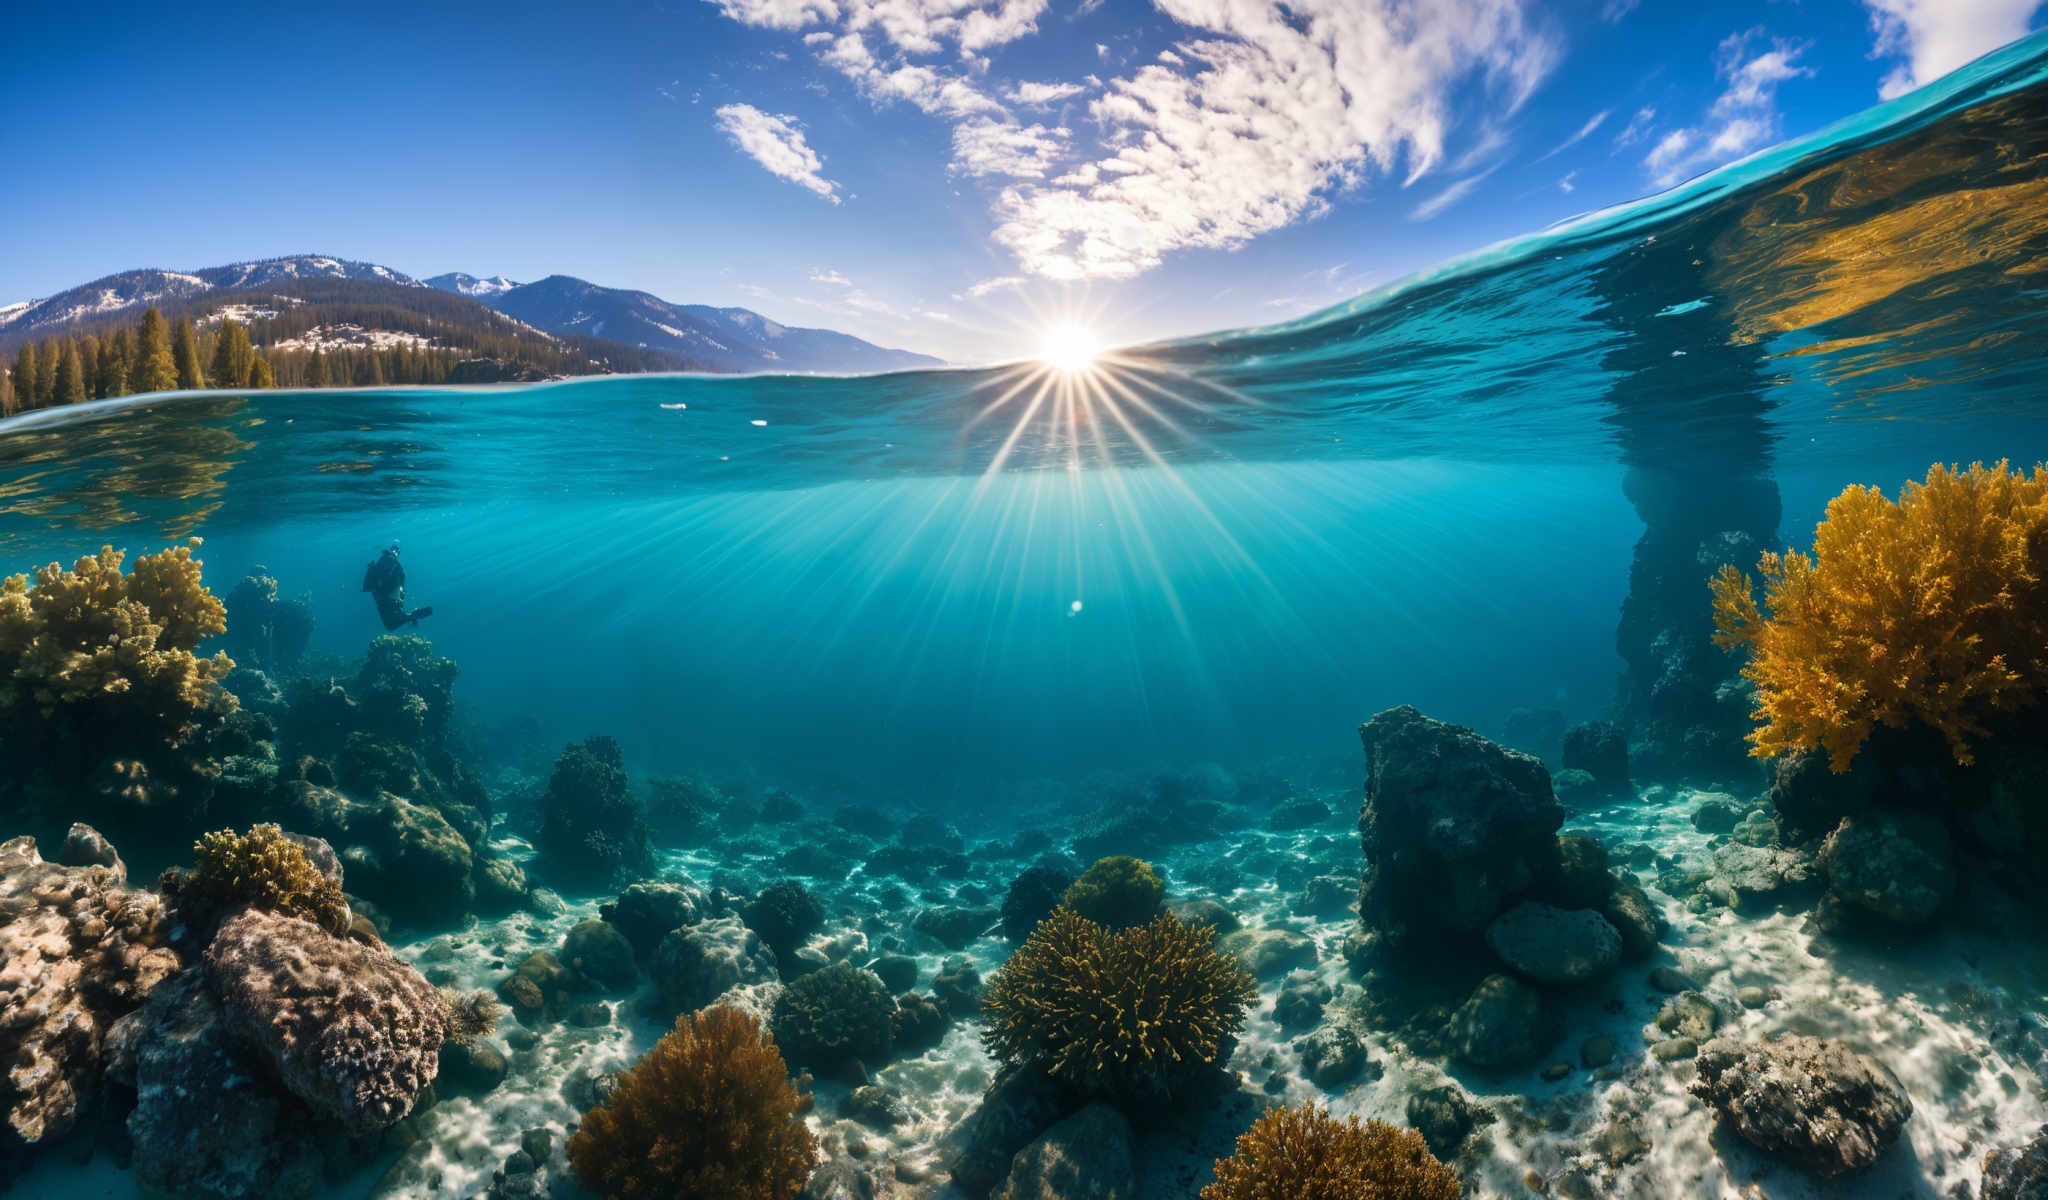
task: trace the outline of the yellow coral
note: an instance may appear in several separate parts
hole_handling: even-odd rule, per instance
[[[49,718],[67,712],[95,722],[138,713],[161,727],[167,740],[178,742],[190,735],[192,719],[201,708],[232,703],[215,685],[234,665],[224,654],[202,658],[193,652],[200,641],[225,629],[225,608],[201,582],[201,564],[192,556],[201,541],[194,537],[185,545],[138,557],[130,573],[123,575],[124,553],[107,546],[66,570],[52,562],[30,577],[21,573],[0,581],[0,712]]]
[[[315,867],[303,846],[286,836],[277,824],[255,824],[245,836],[226,829],[204,835],[194,846],[197,868],[185,885],[190,891],[226,907],[249,905],[310,920],[334,933],[347,929],[351,913],[339,885]]]
[[[1420,1133],[1354,1117],[1342,1123],[1312,1103],[1301,1108],[1276,1108],[1268,1111],[1239,1138],[1233,1156],[1215,1163],[1216,1180],[1201,1190],[1199,1200],[1458,1200],[1463,1190],[1457,1175],[1430,1154]]]
[[[1992,468],[1974,462],[1966,472],[1935,463],[1923,484],[1908,481],[1895,503],[1873,487],[1850,486],[1832,501],[1816,531],[1813,555],[1765,553],[1759,564],[1765,595],[1760,605],[1748,575],[1726,566],[1712,583],[1717,644],[1749,654],[1743,674],[1757,687],[1752,755],[1765,758],[1815,746],[1826,751],[1835,772],[1845,771],[1874,727],[1920,724],[1941,732],[1960,764],[1972,762],[1971,743],[1984,736],[1984,717],[2036,703],[2048,681],[2048,468],[2037,466],[2030,477],[2002,461]]]

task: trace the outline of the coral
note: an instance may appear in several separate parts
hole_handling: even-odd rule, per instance
[[[444,1040],[448,1043],[477,1043],[495,1032],[503,1010],[492,993],[484,991],[456,992],[444,989],[441,994],[443,1012]]]
[[[1130,929],[1111,930],[1063,906],[1044,921],[991,979],[983,1001],[988,1024],[982,1039],[991,1053],[1003,1062],[1041,1064],[1055,1080],[1086,1093],[1116,1099],[1169,1097],[1210,1073],[1225,1059],[1257,993],[1253,978],[1234,959],[1213,949],[1206,927],[1189,927],[1169,915]]]
[[[824,914],[822,907],[807,887],[794,880],[783,880],[765,887],[742,911],[743,920],[781,960],[788,962],[800,942],[821,926]]]
[[[1056,908],[1067,891],[1077,881],[1074,873],[1058,862],[1044,862],[1023,871],[1009,888],[1001,908],[1003,931],[1009,943],[1019,944],[1027,938],[1033,928]]]
[[[201,562],[192,556],[200,541],[195,537],[185,545],[138,557],[124,576],[124,552],[105,546],[97,556],[80,557],[69,571],[52,562],[34,575],[16,574],[0,582],[0,716],[16,733],[61,728],[75,736],[134,730],[180,745],[194,734],[201,713],[233,708],[233,701],[217,684],[234,666],[225,653],[203,658],[193,652],[199,642],[225,629],[225,607],[201,583]]]
[[[223,647],[237,662],[266,672],[293,673],[305,653],[314,625],[309,602],[306,598],[281,600],[278,582],[263,566],[257,566],[230,591],[225,602],[226,631],[222,636]]]
[[[1914,1107],[1896,1077],[1881,1063],[1839,1043],[1796,1035],[1760,1044],[1718,1038],[1701,1046],[1695,1065],[1699,1077],[1690,1090],[1716,1112],[1723,1125],[1762,1150],[1822,1178],[1832,1178],[1867,1166],[1898,1140]]]
[[[877,1068],[888,1058],[893,1042],[892,1023],[896,1008],[881,980],[872,973],[840,961],[786,984],[775,1003],[771,1023],[774,1036],[792,1063],[834,1076],[858,1076],[860,1068]]]
[[[650,873],[654,864],[644,812],[631,796],[620,747],[610,736],[596,735],[566,748],[557,760],[542,806],[543,818],[537,842],[545,857],[559,870],[575,878],[604,880],[625,873]]]
[[[1092,922],[1116,928],[1144,925],[1159,915],[1164,895],[1163,883],[1151,864],[1127,855],[1115,855],[1100,859],[1087,869],[1066,891],[1060,903]]]
[[[1711,584],[1717,644],[1749,655],[1743,674],[1756,688],[1751,754],[1765,758],[1816,747],[1826,750],[1833,771],[1845,772],[1875,727],[1925,726],[1941,733],[1959,764],[1969,764],[1989,716],[2037,703],[2048,679],[2048,466],[2023,475],[2003,461],[1991,468],[1975,462],[1964,472],[1936,463],[1923,483],[1907,482],[1895,503],[1875,487],[1851,486],[1830,502],[1815,534],[1813,554],[1766,552],[1758,563],[1765,595],[1760,605],[1750,578],[1730,565]]]
[[[223,910],[248,905],[290,916],[306,918],[337,934],[347,930],[351,913],[337,881],[314,866],[305,848],[274,824],[256,824],[245,836],[228,829],[204,835],[195,845],[196,870],[181,881],[180,892],[202,898]]]
[[[1463,1194],[1458,1176],[1431,1154],[1421,1134],[1373,1120],[1362,1122],[1355,1116],[1340,1122],[1312,1103],[1300,1108],[1272,1108],[1239,1137],[1234,1155],[1215,1164],[1216,1180],[1201,1190],[1199,1200],[1455,1200]]]
[[[791,1200],[813,1170],[814,1140],[800,1114],[807,1104],[789,1085],[783,1060],[773,1038],[764,1038],[757,1019],[723,1005],[683,1017],[638,1064],[623,1073],[605,1101],[585,1115],[567,1145],[568,1158],[583,1185],[614,1200],[695,1196],[742,1200]]]
[[[354,1135],[369,1133],[401,1120],[438,1073],[438,1051],[447,1035],[447,1004],[441,993],[382,944],[341,939],[306,921],[251,908],[225,922],[203,955],[207,982],[220,1001],[223,1021],[295,1096]]]
[[[70,1130],[101,1077],[103,1035],[116,1019],[136,1008],[181,965],[171,943],[171,922],[157,896],[125,887],[118,858],[109,866],[95,849],[105,844],[88,826],[74,825],[61,863],[44,862],[32,837],[17,837],[0,845],[0,1043],[7,1047],[0,1082],[0,1146],[43,1143]]]

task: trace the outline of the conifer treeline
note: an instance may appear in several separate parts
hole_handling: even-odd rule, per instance
[[[9,414],[85,401],[160,390],[350,387],[492,381],[513,378],[675,368],[675,363],[654,352],[574,338],[550,339],[508,322],[504,334],[457,323],[461,313],[424,312],[341,294],[295,305],[246,325],[231,318],[200,328],[184,315],[172,323],[153,305],[133,327],[100,325],[90,332],[22,343],[0,381],[0,411]],[[415,335],[436,345],[351,346],[325,350],[281,348],[281,344],[339,326]],[[406,296],[414,304],[439,298]]]

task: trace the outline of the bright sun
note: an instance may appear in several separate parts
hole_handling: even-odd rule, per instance
[[[1075,326],[1063,326],[1047,332],[1040,358],[1049,365],[1061,371],[1074,372],[1085,370],[1091,366],[1099,349],[1099,344],[1096,338],[1086,330]]]

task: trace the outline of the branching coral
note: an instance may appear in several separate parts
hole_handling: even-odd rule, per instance
[[[1100,859],[1086,870],[1067,890],[1061,903],[1092,921],[1118,928],[1147,924],[1159,914],[1165,887],[1151,864],[1127,855],[1114,855]]]
[[[312,921],[331,932],[341,933],[350,923],[350,911],[339,885],[315,866],[304,848],[274,824],[257,824],[245,836],[228,829],[204,835],[195,845],[196,870],[179,884],[182,893],[201,897],[222,909],[248,905]]]
[[[840,961],[787,983],[775,1001],[770,1028],[792,1063],[830,1075],[851,1077],[863,1073],[855,1068],[879,1069],[891,1053],[896,1006],[879,977]]]
[[[1458,1200],[1463,1190],[1456,1174],[1430,1154],[1422,1135],[1413,1130],[1396,1128],[1378,1121],[1339,1121],[1312,1103],[1302,1108],[1272,1108],[1238,1139],[1234,1155],[1215,1164],[1216,1179],[1200,1191],[1200,1200]]]
[[[670,1197],[719,1197],[725,1200],[786,1200],[797,1195],[811,1172],[815,1153],[813,1136],[800,1115],[806,1104],[788,1083],[785,1064],[773,1038],[764,1038],[757,1018],[721,1004],[681,1019],[640,1062],[622,1074],[604,1104],[586,1114],[566,1145],[570,1162],[583,1185],[613,1200],[651,1200]]]
[[[1117,1099],[1166,1098],[1208,1074],[1225,1059],[1257,993],[1253,978],[1232,958],[1213,949],[1207,927],[1189,927],[1169,915],[1126,930],[1110,930],[1064,907],[1050,915],[992,978],[983,1001],[989,1025],[982,1035],[986,1047],[1002,1061],[1042,1065],[1053,1078],[1087,1093]]]
[[[2048,468],[2037,466],[2030,477],[2001,463],[1959,471],[1936,463],[1923,483],[1908,482],[1895,503],[1873,487],[1851,486],[1830,502],[1816,531],[1813,553],[1766,553],[1759,564],[1765,594],[1760,605],[1748,575],[1726,566],[1712,584],[1717,644],[1749,653],[1744,676],[1757,686],[1752,754],[1765,758],[1815,746],[1826,751],[1835,772],[1845,771],[1875,726],[1923,725],[1941,733],[1960,764],[1972,762],[1972,744],[1985,736],[1985,717],[2036,703],[2048,683]]]
[[[52,562],[31,577],[19,573],[0,582],[0,715],[18,731],[26,724],[69,718],[74,730],[125,728],[138,721],[171,744],[189,739],[200,711],[233,703],[216,685],[234,666],[224,653],[202,658],[193,652],[200,641],[224,630],[225,608],[203,585],[195,537],[185,545],[138,557],[129,573],[123,574],[124,553],[109,546],[65,569]]]
[[[503,1009],[493,994],[487,991],[459,992],[443,988],[441,992],[445,1041],[475,1043],[491,1035],[497,1028]]]

